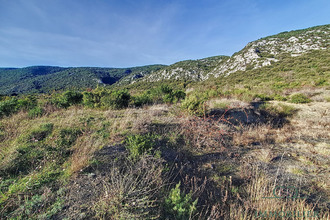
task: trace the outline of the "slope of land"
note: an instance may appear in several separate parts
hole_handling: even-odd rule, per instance
[[[238,75],[245,75],[251,73],[263,71],[282,66],[285,67],[291,62],[298,63],[302,60],[299,56],[303,56],[308,59],[313,59],[315,54],[321,60],[327,57],[330,46],[330,25],[322,25],[301,30],[286,32],[263,38],[249,43],[240,51],[230,57],[226,56],[217,56],[196,60],[188,60],[178,62],[169,66],[161,65],[153,65],[140,67],[124,68],[66,68],[41,66],[22,68],[0,68],[0,94],[25,93],[40,93],[71,88],[94,88],[98,85],[111,85],[113,84],[121,86],[139,82],[143,84],[147,82],[157,82],[166,80],[177,81],[203,81],[216,78],[222,78],[233,74]],[[319,67],[314,65],[310,68],[318,68],[324,71],[324,67]]]
[[[56,89],[44,85],[38,89],[32,89],[33,79],[40,77],[49,83],[59,83],[67,91],[42,94],[11,96],[0,96],[0,219],[194,219],[198,220],[285,219],[330,219],[329,163],[330,159],[330,80],[328,36],[323,35],[330,29],[328,25],[303,30],[283,33],[250,43],[245,49],[229,58],[221,56],[192,61],[184,61],[168,66],[151,66],[146,73],[141,69],[120,75],[123,79],[109,87],[100,86],[94,89],[85,89],[78,83],[75,90],[68,80],[63,84],[61,76],[76,71],[71,77],[89,73],[92,81],[99,80],[103,77],[114,77],[117,70],[93,68],[32,67],[24,69],[5,69],[0,75],[11,71],[13,79],[21,77],[21,90],[12,90],[6,87],[9,81],[0,83],[10,93]],[[228,66],[222,73],[218,66]],[[62,81],[52,81],[57,75]],[[305,42],[312,42],[308,47]],[[294,45],[300,45],[298,50]]]
[[[280,101],[274,101],[263,104],[259,102],[244,102],[234,98],[216,97],[208,101],[209,109],[204,117],[187,116],[177,105],[152,105],[141,108],[130,108],[119,110],[105,110],[75,106],[65,109],[60,109],[47,105],[43,107],[45,111],[42,116],[32,118],[24,111],[1,120],[1,156],[0,171],[1,185],[0,214],[1,218],[64,219],[115,219],[128,218],[143,219],[156,217],[186,219],[191,215],[193,219],[240,219],[244,215],[251,220],[260,212],[281,210],[293,212],[304,211],[318,212],[321,219],[329,219],[329,195],[328,186],[329,171],[330,127],[329,102],[320,101],[307,104],[296,104]],[[290,191],[288,198],[264,199],[273,196],[275,186],[287,186],[299,190],[299,199],[291,200],[296,191]],[[175,205],[185,205],[187,211],[177,212]],[[174,197],[174,189],[180,183],[179,193]],[[278,196],[285,192],[276,192]],[[135,147],[142,151],[134,151]],[[182,199],[187,195],[186,202]]]
[[[187,66],[185,62],[181,63],[180,62],[147,76],[144,80],[149,81],[157,81],[167,79],[180,79],[201,80],[205,80],[211,77],[227,76],[238,71],[257,69],[264,66],[270,66],[277,62],[281,62],[286,56],[296,57],[315,50],[328,50],[330,46],[330,25],[324,25],[295,31],[285,32],[257,40],[249,43],[240,51],[229,58],[227,57],[217,57],[217,60],[210,58],[194,61],[190,61],[195,67]],[[201,64],[208,67],[200,69],[196,67]]]
[[[54,90],[63,90],[73,88],[79,89],[94,88],[98,85],[111,85],[115,83],[120,79],[125,76],[132,74],[137,77],[141,75],[153,72],[163,67],[163,65],[152,65],[148,66],[127,68],[107,68],[85,67],[68,68],[45,66],[38,66],[22,68],[0,68],[0,94],[10,94],[17,93],[15,94],[28,93],[43,93],[50,92]]]

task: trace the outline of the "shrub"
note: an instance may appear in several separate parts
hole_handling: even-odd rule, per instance
[[[136,159],[140,156],[145,153],[151,153],[149,152],[153,149],[155,138],[155,136],[150,134],[144,135],[136,134],[138,135],[132,135],[127,137],[125,141],[126,145],[126,149],[129,151],[131,159]]]
[[[119,109],[128,107],[131,97],[127,90],[118,90],[120,91],[115,91],[106,96],[105,96],[101,98],[101,102],[103,106],[110,107],[114,109]]]
[[[83,95],[83,105],[89,107],[95,107],[95,102],[96,104],[95,100],[94,95],[92,92],[84,92]]]
[[[269,101],[273,99],[273,98],[268,95],[264,94],[258,94],[254,97],[259,98],[262,100],[260,101]]]
[[[163,177],[163,160],[157,159],[153,157],[143,157],[134,163],[120,158],[111,162],[108,178],[108,180],[104,181],[104,191],[98,200],[94,203],[93,210],[97,219],[159,219],[159,208],[162,198],[162,193],[167,182],[167,179]]]
[[[293,103],[299,104],[300,103],[307,103],[311,102],[311,99],[310,99],[306,96],[304,94],[299,93],[292,95],[290,98],[290,102]]]
[[[185,99],[186,95],[186,93],[181,90],[176,90],[176,92],[175,90],[173,94],[179,101],[181,99]]]
[[[279,105],[281,109],[279,112],[280,115],[284,117],[286,117],[294,115],[295,112],[296,114],[297,110],[297,109],[289,105],[279,104]]]
[[[37,106],[37,98],[34,96],[27,96],[27,97],[20,99],[18,99],[18,108],[24,110],[28,110],[33,108]]]
[[[323,78],[320,79],[319,79],[315,82],[315,86],[323,86],[327,84],[327,80]]]
[[[35,107],[29,110],[28,113],[29,118],[36,118],[42,116],[44,113],[44,109],[42,107],[36,106],[38,107]]]
[[[201,116],[205,115],[207,109],[206,108],[206,102],[205,98],[201,98],[196,95],[192,95],[188,97],[182,102],[181,107],[189,113],[189,114],[194,115]]]
[[[163,96],[163,102],[168,103],[175,103],[182,99],[184,99],[186,95],[185,94],[183,91],[179,90],[176,91],[168,93]]]
[[[1,124],[0,122],[0,141],[3,141],[5,139],[6,135],[6,133],[4,129]]]
[[[175,219],[180,219],[184,220],[187,219],[191,219],[192,214],[196,211],[196,206],[198,199],[192,202],[192,198],[191,193],[185,194],[180,192],[180,181],[176,186],[175,188],[171,189],[169,196],[165,200],[165,205],[169,214],[175,217]]]
[[[0,102],[0,118],[5,116],[9,116],[19,111],[20,110],[28,110],[33,108],[37,105],[37,101],[36,97],[32,96],[28,96],[26,97],[21,99],[13,98],[6,100]]]
[[[149,95],[150,93],[150,98],[151,98],[153,103],[159,103],[164,102],[164,99],[165,95],[170,94],[171,94],[173,90],[168,86],[168,85],[164,84],[160,86],[152,89],[148,90]]]
[[[79,92],[73,91],[67,91],[63,93],[60,96],[56,97],[52,100],[52,103],[56,105],[58,107],[62,108],[66,108],[72,105],[79,104],[82,102],[83,98],[83,94]]]
[[[150,104],[152,103],[152,101],[150,93],[146,92],[142,94],[137,96],[133,97],[133,100],[134,106],[138,107],[142,107],[140,106]]]
[[[296,113],[297,109],[289,105],[280,104],[278,105],[272,105],[267,103],[260,106],[260,109],[267,111],[274,115],[276,115],[280,117],[289,117]]]
[[[204,92],[207,94],[207,97],[212,98],[214,98],[222,94],[221,93],[221,92],[215,89],[209,89]]]
[[[158,87],[147,91],[147,94],[149,94],[149,96],[153,103],[175,103],[181,99],[183,99],[185,98],[185,94],[183,91],[179,90],[173,90],[169,85],[163,84],[162,85]]]
[[[63,96],[62,94],[64,100],[68,102],[69,106],[70,105],[80,104],[82,101],[83,96],[82,93],[74,91],[67,91],[63,93]]]
[[[19,110],[18,106],[18,102],[16,98],[12,98],[12,99],[0,102],[0,118],[5,116],[9,116],[14,113],[18,111]]]
[[[274,100],[279,101],[286,101],[287,99],[287,98],[278,94],[277,94],[274,96]]]
[[[164,94],[168,94],[172,93],[173,89],[169,87],[171,86],[167,85],[164,84],[160,86],[160,91]]]
[[[87,91],[83,92],[83,104],[88,107],[101,107],[101,98],[105,96],[109,95],[109,91],[102,87],[97,87],[95,90],[91,91]]]
[[[37,144],[22,144],[16,149],[17,153],[16,158],[15,158],[10,162],[9,163],[8,169],[6,169],[6,172],[10,174],[14,174],[15,175],[20,173],[21,172],[24,174],[32,170],[44,159],[44,155],[46,151],[44,150],[45,146],[39,147],[35,145]]]

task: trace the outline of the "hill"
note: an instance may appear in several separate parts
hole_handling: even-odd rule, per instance
[[[169,66],[140,67],[131,72],[126,69],[92,68],[32,67],[20,69],[2,69],[3,73],[11,72],[13,78],[29,82],[39,77],[53,86],[57,83],[67,91],[42,94],[11,96],[0,96],[0,219],[190,219],[194,220],[289,219],[330,219],[329,163],[330,147],[330,54],[327,36],[329,25],[283,33],[253,42],[231,57],[220,56],[197,60],[182,61]],[[95,89],[73,88],[69,79],[80,85],[80,77],[111,84],[117,72],[120,80],[110,86],[99,86]],[[49,87],[44,84],[39,88],[20,90],[38,92]]]
[[[151,82],[167,79],[186,80],[207,80],[207,79],[231,74],[236,72],[260,68],[266,66],[270,66],[277,62],[281,63],[285,57],[297,57],[315,50],[329,50],[330,40],[330,25],[323,25],[305,29],[281,33],[276,35],[266,37],[249,43],[240,51],[234,54],[230,57],[223,57],[207,58],[195,61],[188,61],[180,62],[159,70],[145,78],[143,80]],[[199,69],[201,64],[208,67]],[[185,65],[190,62],[190,65]]]
[[[14,93],[18,94],[37,93],[45,93],[58,90],[63,90],[73,88],[79,89],[90,88],[94,88],[98,85],[111,85],[115,83],[124,76],[133,75],[140,75],[149,74],[163,67],[163,65],[152,65],[148,66],[127,68],[108,68],[86,67],[79,67],[69,68],[46,66],[37,66],[22,68],[0,68],[0,94],[5,94],[9,95]]]
[[[314,60],[314,64],[322,64],[316,67],[321,71],[322,79],[327,80],[329,72],[327,63],[322,61],[329,56],[327,56],[329,48],[330,25],[323,25],[296,31],[284,32],[276,35],[270,36],[251,42],[240,51],[234,54],[230,57],[226,56],[215,56],[202,59],[181,61],[168,66],[162,65],[153,65],[140,67],[124,68],[112,68],[80,67],[70,68],[39,66],[20,68],[0,68],[0,94],[43,93],[55,90],[63,90],[71,88],[94,88],[98,85],[112,85],[121,86],[141,82],[144,86],[146,82],[159,82],[164,80],[177,81],[204,81],[215,78],[222,78],[234,74],[240,78],[241,73],[245,76],[261,71],[271,72],[273,67],[283,66],[285,70],[286,64],[293,63],[300,63],[300,56],[304,55],[308,60],[311,56]],[[313,51],[321,51],[315,53]],[[319,56],[314,57],[315,54]]]
[[[186,80],[196,80],[194,81],[206,80],[205,75],[218,66],[230,58],[227,56],[215,56],[196,60],[189,60],[181,61],[160,69],[151,74],[145,76],[145,78],[139,78],[143,81],[147,80],[149,82],[163,80],[177,80],[181,81]],[[125,79],[125,78],[120,81],[120,83],[124,82],[133,83],[138,80],[131,78]]]

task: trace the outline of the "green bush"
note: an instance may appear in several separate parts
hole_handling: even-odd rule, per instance
[[[327,80],[323,78],[318,79],[315,83],[315,86],[323,86],[327,84]]]
[[[173,92],[173,94],[178,100],[183,99],[185,99],[186,95],[186,93],[181,90],[177,90]]]
[[[53,99],[52,102],[54,104],[58,107],[62,108],[66,108],[72,105],[80,104],[83,100],[83,94],[79,92],[73,91],[67,91],[58,96]]]
[[[83,104],[88,107],[101,107],[101,98],[105,96],[109,95],[109,91],[108,91],[102,87],[99,87],[92,91],[87,91],[83,93]]]
[[[287,101],[287,98],[278,94],[274,95],[273,99],[274,97],[274,100],[279,101]]]
[[[1,124],[0,122],[0,142],[1,142],[5,139],[6,135],[6,133],[4,129]]]
[[[95,107],[95,105],[97,102],[95,100],[95,95],[91,92],[84,92],[83,95],[83,105],[89,107]]]
[[[29,118],[34,118],[41,117],[44,113],[44,109],[42,107],[36,106],[38,107],[35,107],[29,110],[28,113]]]
[[[186,95],[183,91],[179,90],[176,91],[168,93],[163,96],[163,102],[168,103],[175,103],[182,99],[184,99]]]
[[[172,94],[165,94],[163,97],[162,101],[165,103],[169,103],[168,104],[173,102],[174,98]]]
[[[19,111],[20,110],[28,110],[33,108],[37,105],[37,101],[36,97],[32,96],[27,96],[27,97],[19,99],[15,98],[13,98],[6,100],[0,102],[0,118],[5,116],[9,116]]]
[[[167,210],[167,214],[168,214],[176,219],[184,220],[189,219],[191,219],[192,215],[196,210],[196,205],[198,201],[198,199],[197,198],[194,202],[192,199],[191,193],[186,194],[182,193],[181,194],[180,185],[180,181],[176,186],[175,188],[171,189],[169,196],[165,199],[165,206]]]
[[[282,104],[274,105],[267,103],[260,106],[260,109],[264,110],[272,114],[272,115],[276,115],[280,117],[289,117],[293,115],[297,112],[297,109],[289,105]]]
[[[144,135],[136,134],[138,135],[132,135],[127,137],[125,141],[126,147],[126,148],[129,152],[132,159],[136,159],[140,156],[145,153],[150,153],[154,146],[155,136],[150,134]]]
[[[291,94],[290,101],[292,103],[297,103],[295,104],[304,103],[308,103],[312,101],[309,98],[303,94],[299,93],[296,94],[292,95]]]
[[[182,102],[181,107],[190,114],[193,115],[201,116],[205,115],[207,109],[206,105],[206,101],[205,98],[201,98],[196,95],[191,95],[187,97],[186,97],[184,101]]]
[[[255,96],[255,97],[261,99],[261,101],[269,101],[274,99],[270,96],[265,94],[258,94],[256,95]]]
[[[74,91],[67,91],[62,94],[63,99],[70,105],[80,104],[82,101],[83,96],[82,93]]]
[[[170,86],[166,84],[163,84],[155,88],[148,90],[144,93],[147,94],[148,94],[149,98],[151,99],[152,103],[175,103],[181,99],[183,99],[185,98],[185,94],[183,91],[179,90],[173,90]]]
[[[30,96],[29,94],[29,96],[19,99],[18,100],[18,108],[24,110],[28,110],[33,108],[37,106],[37,98],[34,96]]]
[[[150,93],[151,92],[146,92],[142,94],[137,96],[133,97],[133,102],[134,106],[139,107],[140,107],[144,105],[152,104],[152,99]]]
[[[121,90],[117,91],[114,91],[107,95],[101,98],[101,102],[103,106],[108,107],[115,109],[120,109],[128,107],[131,97],[127,90]]]
[[[18,100],[15,98],[13,98],[8,100],[2,101],[0,103],[0,118],[4,117],[5,116],[9,116],[14,113],[16,113],[19,109]]]
[[[173,89],[169,87],[171,86],[164,84],[160,86],[160,89],[161,93],[165,94],[169,94],[173,92]]]
[[[214,98],[219,96],[220,94],[220,92],[213,88],[208,88],[210,89],[204,89],[206,90],[202,92],[205,97],[210,98]]]
[[[286,117],[294,115],[297,111],[297,109],[289,105],[279,104],[280,109],[281,108],[279,112],[280,115],[284,117]]]

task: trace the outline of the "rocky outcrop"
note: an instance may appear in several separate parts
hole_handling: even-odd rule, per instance
[[[329,49],[330,29],[330,25],[324,25],[301,30],[280,33],[276,35],[264,38],[251,42],[244,48],[230,57],[223,56],[213,57],[197,60],[192,60],[179,62],[164,68],[140,79],[151,82],[168,79],[179,80],[194,80],[196,81],[205,80],[211,77],[218,77],[222,75],[227,75],[239,71],[245,71],[249,69],[256,69],[265,66],[272,65],[272,63],[280,61],[285,56],[297,57],[312,50],[324,50]]]

